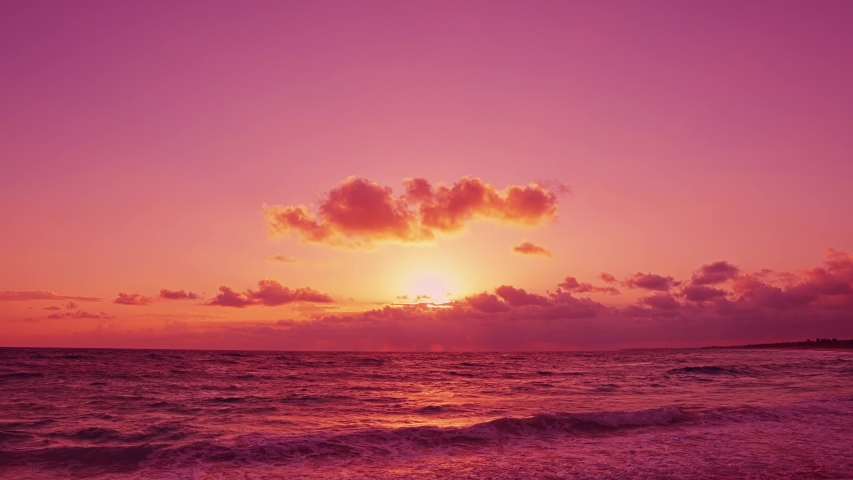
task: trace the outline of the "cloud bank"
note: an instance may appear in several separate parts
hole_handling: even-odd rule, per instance
[[[668,276],[650,273],[633,275],[622,281],[630,287],[648,290],[650,294],[629,305],[609,306],[582,295],[593,293],[619,293],[606,290],[611,286],[595,286],[567,276],[553,292],[540,294],[505,285],[442,305],[426,304],[393,305],[361,313],[319,315],[307,321],[283,320],[276,324],[247,328],[246,334],[256,328],[278,337],[280,345],[292,346],[297,338],[305,349],[426,350],[438,348],[446,350],[559,350],[563,349],[686,346],[749,343],[755,341],[793,340],[817,336],[832,337],[853,336],[853,256],[830,249],[823,265],[797,273],[763,271],[758,274],[741,273],[739,268],[725,262],[717,262],[701,266],[690,280],[679,281]],[[615,277],[603,276],[605,283],[616,283]]]
[[[612,275],[603,275],[594,283],[586,283],[568,275],[551,290],[540,294],[507,284],[443,304],[422,302],[393,304],[358,313],[329,313],[320,309],[306,310],[299,319],[286,318],[272,322],[251,321],[204,323],[183,322],[161,329],[122,330],[120,321],[75,337],[58,337],[36,342],[44,345],[117,346],[176,348],[236,348],[304,350],[548,350],[694,346],[800,340],[817,337],[853,338],[853,256],[830,249],[822,265],[797,272],[758,271],[750,273],[724,261],[699,266],[690,278],[680,280],[658,273],[633,274],[621,280]],[[224,285],[208,305],[239,307],[258,305],[275,306],[294,302],[331,303],[332,297],[309,288],[290,289],[273,280],[261,280],[256,289],[237,291]],[[616,294],[615,284],[623,284],[647,293],[629,304],[608,305],[593,295],[604,293]],[[105,319],[106,313],[56,312],[47,318]]]
[[[373,248],[377,243],[422,243],[434,241],[437,234],[450,234],[458,232],[473,220],[477,219],[518,226],[534,226],[555,218],[557,213],[557,195],[541,185],[532,183],[527,186],[508,186],[501,190],[476,178],[464,177],[451,185],[433,184],[422,178],[404,179],[405,193],[396,197],[391,188],[359,177],[349,177],[325,196],[315,211],[304,205],[290,206],[278,205],[264,206],[263,211],[271,233],[275,236],[297,235],[302,242],[323,244],[335,247],[357,249]]]

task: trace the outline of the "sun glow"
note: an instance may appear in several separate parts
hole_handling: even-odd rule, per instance
[[[404,284],[406,296],[409,302],[424,303],[443,303],[449,301],[458,289],[455,281],[446,273],[433,270],[428,270],[415,273],[408,277]]]

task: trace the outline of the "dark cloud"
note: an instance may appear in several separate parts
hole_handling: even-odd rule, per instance
[[[229,287],[223,285],[219,287],[220,293],[216,295],[213,299],[206,303],[206,305],[232,307],[241,308],[252,305],[257,303],[249,295],[235,291]]]
[[[258,291],[252,293],[252,298],[258,301],[265,306],[276,306],[296,302],[330,303],[334,302],[331,296],[319,292],[307,287],[303,288],[291,289],[285,287],[275,280],[267,279],[258,282]]]
[[[468,296],[465,299],[472,308],[477,311],[487,313],[505,312],[509,310],[509,305],[501,300],[495,295],[483,292],[479,294]]]
[[[87,302],[100,302],[104,300],[96,297],[87,297],[60,295],[50,291],[24,291],[0,290],[0,301],[21,301],[44,300],[71,300]]]
[[[335,300],[330,296],[307,287],[291,289],[272,279],[266,279],[258,282],[258,290],[250,290],[240,293],[224,285],[219,288],[220,293],[207,303],[207,305],[223,306],[241,308],[252,305],[276,306],[298,302],[331,303]]]
[[[623,285],[632,288],[636,288],[648,290],[666,292],[676,286],[680,285],[682,283],[675,281],[674,277],[664,276],[648,273],[642,273],[638,272],[622,282]]]
[[[71,310],[77,309],[78,307],[78,305],[74,302],[69,302],[65,304],[65,308]]]
[[[720,261],[709,264],[703,265],[697,273],[693,277],[691,281],[692,285],[714,285],[725,282],[734,278],[739,274],[739,268],[724,261]]]
[[[524,186],[509,186],[500,191],[476,178],[466,177],[450,185],[433,185],[424,178],[404,179],[405,193],[396,197],[390,188],[359,177],[350,177],[329,192],[314,212],[305,205],[291,206],[276,205],[263,207],[271,232],[275,235],[297,234],[302,241],[346,248],[371,248],[377,243],[387,242],[406,243],[433,242],[437,233],[446,234],[458,232],[474,219],[488,220],[511,225],[532,226],[556,218],[557,196],[537,183]]]
[[[194,300],[199,298],[198,294],[191,292],[187,292],[183,290],[175,290],[161,289],[159,293],[159,297],[164,299],[173,300]]]
[[[530,305],[550,305],[551,303],[547,297],[536,294],[528,293],[523,289],[517,288],[507,285],[502,285],[495,290],[495,293],[508,304],[513,307],[518,307]]]
[[[44,307],[43,310],[61,310],[61,308],[56,306],[51,306],[47,307]]]
[[[117,304],[142,306],[150,304],[153,300],[152,298],[141,295],[137,293],[127,294],[129,293],[120,292],[117,297],[113,302]]]
[[[542,246],[534,244],[530,242],[525,241],[513,247],[513,252],[523,255],[534,255],[545,256],[549,257],[553,256],[549,250]]]

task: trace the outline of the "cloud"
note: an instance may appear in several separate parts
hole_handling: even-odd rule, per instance
[[[853,293],[848,289],[853,283],[853,257],[831,250],[821,266],[781,277],[764,272],[740,273],[723,286],[693,285],[689,278],[679,292],[653,291],[630,305],[608,306],[587,298],[578,298],[565,288],[584,282],[563,280],[555,293],[538,294],[507,285],[438,306],[430,304],[399,304],[357,313],[330,313],[315,309],[304,313],[308,317],[270,322],[213,322],[196,324],[185,322],[160,329],[131,330],[118,325],[110,329],[97,329],[71,337],[37,337],[21,344],[68,345],[125,347],[316,350],[429,350],[439,344],[446,351],[470,350],[497,351],[590,349],[646,347],[676,347],[800,340],[811,337],[853,337]],[[238,293],[225,286],[219,290],[230,294],[232,304],[260,304],[253,290]],[[62,317],[90,315],[67,312]]]
[[[681,304],[673,297],[669,294],[659,293],[651,296],[643,297],[638,302],[659,310],[675,310],[680,308]]]
[[[86,312],[86,311],[79,310],[74,312],[66,312],[48,315],[46,318],[51,319],[108,319],[115,318],[103,312],[99,313],[100,314]]]
[[[650,273],[631,276],[625,283],[654,292],[629,305],[611,306],[575,295],[613,287],[597,287],[568,276],[558,284],[555,293],[536,294],[511,285],[501,285],[492,292],[482,292],[438,307],[423,305],[397,305],[362,313],[321,315],[306,324],[283,322],[292,335],[304,334],[313,329],[323,332],[322,339],[336,338],[342,343],[344,330],[351,346],[378,346],[367,332],[382,338],[386,343],[409,348],[426,349],[437,343],[447,349],[516,350],[603,346],[609,347],[701,345],[803,338],[807,336],[853,336],[853,256],[830,250],[824,265],[785,277],[785,285],[776,285],[768,280],[767,271],[743,275],[736,266],[723,262],[702,266],[688,282]],[[730,281],[731,288],[712,287]],[[683,285],[679,292],[669,292]],[[416,338],[415,330],[423,337]]]
[[[548,189],[553,190],[558,194],[572,194],[573,192],[571,187],[559,181],[555,180],[548,180],[544,181],[537,181],[536,183],[541,186]]]
[[[542,246],[533,244],[533,243],[525,241],[513,247],[513,252],[523,255],[539,255],[543,256],[552,257],[552,252]]]
[[[152,298],[143,296],[137,293],[127,294],[129,293],[120,292],[117,297],[113,302],[117,304],[130,305],[136,305],[138,306],[147,305],[152,302]]]
[[[50,291],[26,291],[0,290],[0,301],[22,301],[45,300],[71,300],[89,302],[100,302],[104,300],[96,297],[87,297],[60,295]]]
[[[217,306],[221,306],[241,308],[251,305],[256,304],[250,296],[233,290],[229,287],[223,285],[219,287],[220,293],[216,295],[213,299],[206,303],[206,305]]]
[[[736,277],[739,272],[739,268],[724,261],[720,261],[709,264],[703,265],[697,273],[693,277],[691,281],[692,285],[714,285],[728,281]]]
[[[251,294],[253,298],[266,306],[276,306],[296,302],[331,303],[335,301],[329,296],[307,287],[290,290],[275,280],[267,279],[258,282],[258,291]]]
[[[477,178],[465,177],[450,185],[434,184],[423,178],[404,179],[405,193],[396,197],[390,188],[360,177],[349,177],[325,196],[315,211],[304,205],[288,206],[280,205],[264,206],[263,211],[272,234],[277,236],[295,234],[305,243],[319,243],[342,248],[372,248],[377,243],[424,243],[434,241],[437,234],[450,234],[460,231],[471,221],[478,219],[519,226],[534,226],[555,218],[557,211],[557,195],[540,185],[532,183],[527,186],[508,186],[501,191]]]
[[[333,303],[334,299],[330,296],[307,287],[291,289],[272,279],[266,279],[258,282],[258,287],[257,291],[249,289],[244,292],[238,292],[224,285],[219,288],[220,293],[212,299],[206,305],[242,308],[253,305],[276,306],[298,302]]]
[[[43,310],[61,310],[61,308],[56,306],[51,306],[47,307],[44,307]]]
[[[488,313],[505,312],[509,310],[508,304],[502,301],[495,295],[483,292],[483,293],[472,295],[465,298],[468,303],[475,310],[481,312]]]
[[[65,308],[71,310],[77,309],[78,307],[78,305],[74,302],[69,302],[65,304]]]
[[[621,292],[614,287],[598,287],[588,283],[581,283],[574,277],[569,276],[557,285],[559,289],[567,292],[578,293],[605,293],[613,295],[617,295]]]
[[[606,283],[615,283],[618,281],[616,277],[609,273],[603,272],[599,274],[599,278]]]
[[[175,290],[161,289],[159,293],[159,297],[164,299],[173,300],[192,300],[200,298],[196,293],[191,292],[187,292],[183,290]]]
[[[681,284],[681,282],[677,282],[673,277],[668,276],[664,276],[648,273],[642,273],[638,272],[622,282],[623,285],[632,288],[638,288],[647,290],[667,292],[672,288]]]
[[[289,257],[282,254],[277,254],[267,258],[272,262],[292,264],[301,263],[301,260],[293,257]]]
[[[221,321],[193,324],[173,329],[122,330],[122,324],[110,329],[99,329],[72,337],[53,337],[40,343],[77,342],[81,345],[153,347],[289,349],[298,350],[428,350],[436,344],[449,351],[460,350],[511,351],[693,346],[799,340],[810,337],[853,338],[853,256],[830,249],[822,265],[792,273],[742,272],[724,282],[694,285],[692,280],[710,273],[701,267],[683,282],[664,276],[668,290],[653,290],[630,304],[608,305],[579,295],[597,287],[569,276],[557,284],[554,292],[537,293],[509,284],[440,305],[428,303],[402,303],[357,313],[331,313],[318,308],[308,308],[280,321],[230,323]],[[230,306],[273,305],[298,298],[329,297],[310,289],[289,289],[272,280],[259,281],[258,288],[239,292],[225,286],[211,303]],[[56,312],[52,318],[105,318],[105,313]],[[40,342],[15,340],[20,343],[35,344]]]
[[[541,295],[528,293],[523,289],[517,288],[507,285],[502,285],[495,290],[495,293],[511,306],[516,307],[531,305],[550,305],[551,303],[548,298]]]

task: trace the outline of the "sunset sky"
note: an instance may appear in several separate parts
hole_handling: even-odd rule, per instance
[[[686,346],[853,336],[853,1],[711,2],[391,2],[108,2],[12,1],[0,9],[0,346],[57,346],[338,350],[543,350]]]

